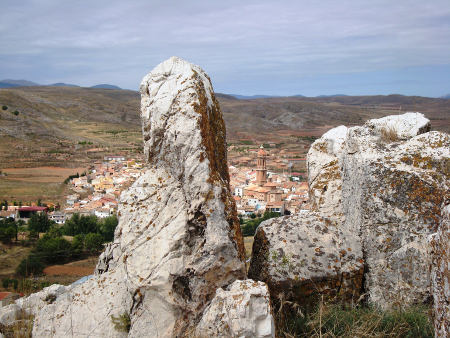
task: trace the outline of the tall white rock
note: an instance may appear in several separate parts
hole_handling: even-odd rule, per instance
[[[33,335],[37,337],[57,336],[98,337],[128,336],[133,337],[181,337],[192,331],[219,288],[225,288],[238,279],[244,279],[246,275],[242,237],[233,199],[229,189],[229,178],[226,152],[225,125],[208,76],[201,68],[174,56],[159,65],[142,80],[141,87],[141,117],[147,168],[131,187],[120,196],[119,221],[114,240],[99,260],[96,276],[58,296],[35,313]],[[129,315],[131,326],[129,333],[119,331],[113,322],[111,316]]]

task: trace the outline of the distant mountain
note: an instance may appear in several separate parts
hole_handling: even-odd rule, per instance
[[[79,85],[63,83],[61,82],[45,85],[39,84],[31,81],[23,80],[3,79],[5,80],[0,80],[0,88],[11,88],[15,87],[34,86],[42,86],[63,87],[80,87]],[[120,90],[121,88],[117,86],[108,84],[100,84],[92,86],[87,88],[102,89],[113,89]]]
[[[60,83],[53,83],[55,84],[50,84],[47,86],[60,87],[80,87],[80,86],[72,84]]]
[[[231,95],[220,93],[215,93],[215,96],[218,98],[220,98],[232,100],[238,100],[237,98]]]
[[[244,99],[242,100],[251,99],[269,98],[279,97],[280,96],[262,95],[254,95],[250,96],[235,94],[225,94],[234,97],[238,99]]]
[[[448,95],[441,96],[440,98],[445,99],[450,99],[450,94],[446,94]]]
[[[19,80],[7,79],[3,79],[5,80],[0,80],[0,88],[10,88],[14,87],[31,86],[40,86],[37,83],[25,80]]]
[[[320,98],[336,97],[345,97],[349,95],[341,94],[334,94],[332,95],[319,95],[315,97]]]
[[[117,86],[108,84],[99,84],[97,85],[92,86],[89,88],[104,89],[116,89],[120,90],[121,88]]]

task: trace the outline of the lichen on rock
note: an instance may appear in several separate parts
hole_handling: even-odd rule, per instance
[[[419,113],[408,113],[368,121],[362,126],[353,127],[346,130],[340,127],[331,130],[313,144],[308,154],[310,197],[315,210],[326,216],[334,217],[342,231],[346,231],[360,243],[366,267],[365,285],[370,301],[384,308],[426,301],[430,296],[429,286],[430,280],[428,268],[431,262],[426,237],[437,230],[441,217],[441,204],[448,198],[449,186],[449,175],[450,139],[447,134],[430,130],[429,120]],[[396,134],[388,139],[382,131],[387,130]]]
[[[431,273],[431,288],[433,296],[433,308],[435,335],[437,337],[447,337],[450,333],[450,269],[449,265],[450,259],[450,204],[443,206],[441,225],[436,233],[430,235],[429,240],[432,258]]]
[[[266,282],[270,289],[272,296],[276,298],[282,293],[285,300],[295,301],[301,305],[315,300],[313,296],[320,294],[328,295],[330,299],[338,296],[342,299],[357,300],[360,295],[363,271],[363,262],[360,250],[356,250],[360,244],[351,242],[354,238],[343,232],[335,221],[318,213],[305,210],[298,214],[271,219],[261,223],[256,232],[249,272],[249,277]]]

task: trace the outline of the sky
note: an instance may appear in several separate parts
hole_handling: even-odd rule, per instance
[[[174,55],[199,65],[209,74],[216,92],[250,95],[304,95],[308,96],[341,94],[354,95],[397,94],[437,97],[450,93],[450,0],[347,1],[325,0],[318,1],[248,0],[243,1],[149,0],[71,0],[0,0],[0,79],[24,79],[44,84],[60,82],[89,86],[101,83],[108,83],[135,90],[144,76],[162,61]]]

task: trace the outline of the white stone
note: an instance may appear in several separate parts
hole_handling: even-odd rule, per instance
[[[202,318],[197,327],[195,336],[204,337],[253,337],[264,338],[275,337],[275,327],[271,309],[269,292],[266,283],[258,282],[251,280],[237,280],[225,290],[221,288],[216,290],[216,294],[210,304],[205,310]]]
[[[401,139],[408,139],[425,132],[430,131],[430,122],[422,113],[416,112],[408,112],[401,115],[392,115],[377,119],[373,119],[366,122],[365,127],[372,129],[379,134],[383,128],[391,129],[396,132],[398,137]]]
[[[157,336],[168,337],[185,335],[193,329],[218,288],[227,286],[237,279],[244,279],[246,275],[243,241],[232,195],[229,189],[229,177],[227,163],[225,125],[209,79],[201,68],[173,56],[156,67],[141,83],[141,116],[147,167],[130,188],[121,194],[119,209],[119,221],[114,240],[100,257],[95,276],[84,283],[74,286],[40,309],[33,307],[35,315],[33,336],[86,336],[119,337],[128,334],[115,329],[111,316],[128,315],[131,322],[130,337]]]

